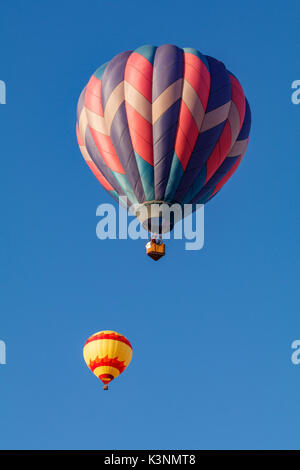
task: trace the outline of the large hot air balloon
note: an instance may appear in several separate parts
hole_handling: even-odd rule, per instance
[[[242,88],[236,77],[226,69],[223,63],[192,48],[179,48],[173,45],[164,45],[157,47],[146,45],[135,50],[122,52],[96,70],[80,95],[77,111],[77,137],[82,154],[88,165],[104,188],[118,201],[120,197],[126,196],[128,206],[135,205],[137,217],[148,231],[160,234],[172,230],[173,222],[164,221],[161,210],[151,210],[163,203],[170,205],[175,204],[204,204],[215,196],[239,166],[247,147],[251,121],[250,109]]]
[[[117,332],[107,330],[96,333],[89,338],[84,345],[83,352],[84,360],[92,372],[103,382],[106,391],[110,382],[124,371],[131,361],[132,355],[132,347],[127,338]]]

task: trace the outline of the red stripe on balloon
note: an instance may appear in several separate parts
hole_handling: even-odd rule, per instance
[[[113,171],[123,174],[126,174],[117,155],[111,140],[109,136],[105,135],[89,126],[90,131],[93,139],[98,150],[106,165]],[[102,81],[93,75],[90,80],[87,86],[85,97],[85,106],[92,111],[99,115],[103,117],[104,116],[102,103],[101,94]]]
[[[93,75],[89,81],[87,87],[86,86],[85,102],[85,106],[90,110],[99,115],[103,117],[103,109],[101,95],[101,82],[98,78]]]
[[[208,101],[211,82],[210,74],[205,64],[196,56],[194,54],[185,52],[184,57],[185,64],[184,77],[194,89],[198,95],[205,111],[207,106]]]
[[[227,156],[230,149],[231,143],[231,130],[230,125],[228,120],[227,120],[223,130],[219,139],[213,151],[207,161],[206,166],[206,179],[204,185],[211,178],[223,162]]]
[[[124,77],[125,81],[129,83],[137,90],[151,103],[152,101],[152,86],[153,66],[145,57],[138,53],[134,52],[129,56],[126,66]]]
[[[114,378],[114,376],[110,374],[101,374],[98,376],[101,381],[105,384],[106,384],[113,380]]]
[[[239,82],[233,75],[229,74],[230,79],[232,88],[232,100],[235,104],[238,110],[240,119],[240,130],[244,121],[246,105],[244,92]]]
[[[196,142],[198,135],[198,129],[195,121],[190,111],[184,102],[182,100],[180,109],[179,118],[176,138],[175,145],[175,151],[181,163],[184,171],[185,170],[189,161],[192,152]]]
[[[179,115],[177,133],[175,143],[175,151],[181,163],[184,171],[186,169],[195,145],[199,134],[199,130],[192,114],[184,101],[182,99]],[[205,113],[208,101],[210,88],[210,75],[208,70],[204,63],[196,56],[194,54],[185,52],[184,55],[184,79],[188,82],[200,99]]]
[[[106,339],[110,339],[122,342],[126,344],[132,349],[132,347],[128,339],[121,335],[118,335],[114,333],[100,333],[90,337],[86,342],[85,345],[86,345],[91,342],[98,340]]]
[[[89,126],[90,131],[93,139],[106,165],[113,171],[123,174],[126,174],[122,166],[116,153],[110,137],[103,134],[97,131]]]
[[[137,154],[152,166],[153,166],[153,143],[152,128],[152,124],[146,120],[127,102],[125,102],[129,128],[133,147]]]

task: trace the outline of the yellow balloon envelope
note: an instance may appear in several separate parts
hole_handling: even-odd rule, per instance
[[[132,346],[126,337],[116,332],[107,330],[96,333],[89,338],[84,345],[83,352],[84,360],[92,372],[103,382],[106,391],[110,382],[124,371],[131,361],[132,355]]]

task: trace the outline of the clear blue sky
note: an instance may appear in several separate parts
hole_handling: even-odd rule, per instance
[[[0,31],[1,51],[0,79],[7,83],[7,105],[0,105],[1,161],[1,255],[0,338],[7,344],[7,364],[0,366],[0,449],[185,449],[300,448],[299,405],[300,366],[292,365],[290,343],[300,337],[299,292],[299,137],[300,107],[291,103],[291,82],[300,78],[299,4],[251,2],[251,7],[241,1],[95,1],[63,0],[48,2],[14,0],[1,5]],[[95,235],[97,204],[111,201],[87,167],[79,151],[75,136],[75,110],[79,93],[95,69],[118,52],[145,44],[160,45],[166,43],[194,47],[221,60],[240,80],[251,105],[253,121],[248,151],[236,174],[205,210],[205,248],[197,252],[185,251],[183,241],[169,241],[167,258],[155,264],[144,255],[144,241],[99,241]],[[88,335],[103,329],[116,330],[129,338],[135,351],[131,365],[105,392],[83,362],[82,347]]]

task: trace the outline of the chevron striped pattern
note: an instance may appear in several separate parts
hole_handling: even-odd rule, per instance
[[[171,45],[157,46],[143,46],[133,51],[122,52],[96,70],[81,94],[77,109],[77,137],[82,156],[103,187],[117,200],[122,196],[127,196],[129,205],[149,201],[164,201],[170,203],[205,203],[215,196],[236,170],[244,155],[248,144],[251,121],[250,109],[241,86],[235,76],[226,69],[223,63],[192,48],[181,48]]]

